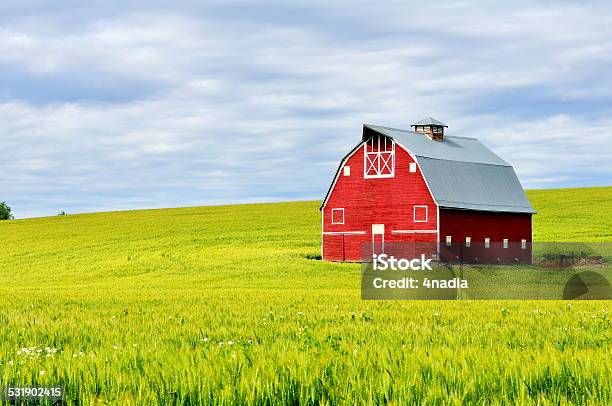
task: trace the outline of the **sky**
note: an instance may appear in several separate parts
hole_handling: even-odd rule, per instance
[[[612,6],[603,2],[428,2],[382,1],[371,2],[327,1],[289,2],[231,1],[209,2],[17,1],[0,2],[0,201],[7,201],[17,218],[52,215],[61,210],[71,213],[216,204],[322,199],[340,160],[360,139],[363,122],[403,128],[428,115],[447,123],[449,135],[476,137],[513,165],[525,189],[612,185]]]

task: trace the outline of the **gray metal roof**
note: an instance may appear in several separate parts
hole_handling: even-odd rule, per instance
[[[429,158],[467,162],[481,163],[486,164],[512,166],[502,159],[482,144],[475,138],[444,136],[444,141],[433,141],[426,136],[422,134],[411,131],[373,125],[365,124],[364,127],[369,128],[377,132],[392,138],[415,155]]]
[[[425,118],[420,120],[413,124],[412,125],[412,126],[433,125],[448,127],[448,126],[441,122],[431,117],[427,117]]]
[[[502,159],[474,138],[444,136],[444,141],[434,141],[422,134],[404,130],[364,124],[364,138],[368,137],[366,129],[377,132],[390,137],[415,156],[433,196],[440,207],[489,211],[528,213],[535,213],[511,165]]]
[[[463,162],[428,158],[417,156],[418,163],[439,206],[450,208],[508,212],[531,213],[535,212],[527,199],[520,183],[511,166],[492,165],[470,162]]]

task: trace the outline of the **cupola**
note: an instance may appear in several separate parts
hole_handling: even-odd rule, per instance
[[[420,133],[425,135],[432,140],[439,141],[443,141],[444,137],[444,128],[448,126],[441,122],[431,117],[427,117],[411,125],[416,133]]]

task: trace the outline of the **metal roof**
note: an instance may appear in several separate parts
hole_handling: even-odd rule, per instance
[[[521,185],[511,166],[492,165],[470,162],[463,162],[428,158],[417,156],[418,163],[430,189],[436,201],[440,207],[503,212],[528,213],[535,213],[526,197]]]
[[[511,165],[502,159],[474,138],[445,136],[443,141],[434,141],[422,134],[394,128],[364,124],[364,138],[367,138],[367,129],[389,136],[415,157],[434,198],[440,207],[489,211],[528,213],[535,213]]]
[[[448,127],[448,126],[441,122],[431,117],[425,117],[427,118],[422,119],[411,125],[412,126],[413,126],[434,125]]]
[[[511,166],[511,165],[502,159],[474,138],[448,136],[444,135],[444,141],[433,141],[423,134],[410,131],[366,124],[365,127],[392,138],[415,155],[430,158],[456,161]],[[369,137],[366,131],[363,136]]]

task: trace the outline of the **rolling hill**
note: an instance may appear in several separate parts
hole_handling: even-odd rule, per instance
[[[360,300],[358,264],[329,263],[313,260],[320,251],[320,216],[317,201],[97,213],[0,222],[0,382],[5,383],[64,385],[69,401],[87,403],[104,402],[128,404],[207,403],[331,403],[435,402],[447,399],[459,403],[561,403],[604,404],[611,400],[610,388],[612,348],[610,302],[402,302],[367,302]],[[612,187],[528,191],[528,196],[539,213],[534,220],[535,241],[612,241]]]

